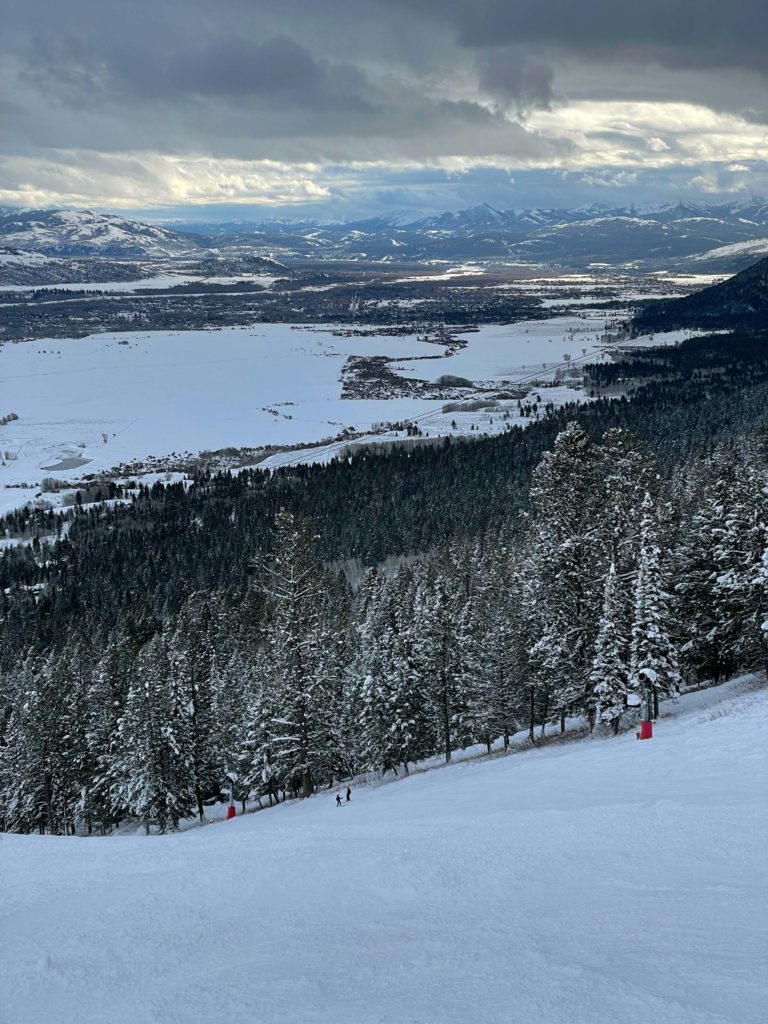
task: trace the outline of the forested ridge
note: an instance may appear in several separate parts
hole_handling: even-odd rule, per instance
[[[764,257],[745,269],[721,282],[689,295],[680,298],[649,303],[647,307],[634,321],[636,329],[642,332],[650,330],[669,330],[683,326],[696,326],[708,329],[719,329],[732,330],[736,328],[759,330],[763,328],[768,310],[768,257]]]
[[[359,454],[328,466],[199,476],[190,484],[146,487],[127,505],[74,511],[66,539],[12,549],[2,557],[2,676],[0,680],[0,820],[17,831],[109,828],[127,816],[166,829],[223,791],[235,775],[237,797],[301,793],[364,769],[396,769],[424,756],[531,728],[582,713],[594,728],[618,728],[639,693],[673,694],[682,679],[723,678],[737,669],[765,666],[768,574],[768,373],[763,336],[700,338],[676,349],[647,349],[625,362],[587,369],[593,403],[565,408],[491,440]],[[16,535],[42,535],[56,528],[48,513],[16,513],[3,524]],[[368,570],[355,589],[337,568],[352,561]],[[634,387],[632,399],[599,397],[619,380]],[[396,572],[372,568],[390,556],[409,556]]]

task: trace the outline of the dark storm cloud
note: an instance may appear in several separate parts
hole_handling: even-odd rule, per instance
[[[79,103],[101,99],[170,99],[187,96],[227,98],[259,97],[281,105],[306,108],[371,109],[365,95],[373,92],[364,72],[349,62],[334,63],[314,56],[308,49],[283,34],[263,40],[224,34],[200,40],[191,40],[174,51],[158,40],[135,40],[132,45],[109,39],[100,44],[71,35],[52,39],[35,39],[24,75],[50,93],[64,89],[69,97]]]
[[[722,153],[722,160],[754,160],[768,105],[766,0],[638,0],[632,4],[614,0],[415,0],[191,0],[39,0],[26,5],[6,0],[0,36],[0,191],[12,196],[20,181],[34,191],[74,198],[97,193],[133,196],[155,189],[194,195],[197,170],[182,169],[161,160],[265,161],[310,166],[380,164],[418,164],[579,167],[598,144],[603,161],[662,163],[669,158],[705,161]],[[257,192],[260,186],[240,167],[224,189]],[[327,188],[311,171],[296,171],[297,189]],[[654,105],[626,127],[618,105]],[[675,102],[706,108],[704,117],[660,109]],[[743,119],[735,128],[719,120],[713,129],[706,124],[710,111]],[[219,170],[205,170],[213,189]]]
[[[491,47],[479,54],[476,61],[479,85],[484,92],[502,103],[523,109],[538,108],[548,108],[553,100],[553,69],[542,61],[528,56],[513,47],[504,48]]]
[[[641,0],[632,4],[613,0],[361,0],[288,0],[280,6],[258,0],[162,0],[134,0],[129,6],[85,0],[37,0],[32,11],[19,4],[9,8],[0,42],[20,92],[27,92],[28,117],[46,123],[45,105],[95,111],[118,107],[129,137],[147,123],[148,104],[157,123],[178,116],[171,133],[209,131],[225,125],[232,136],[262,133],[283,138],[311,134],[319,137],[345,134],[344,115],[352,115],[347,131],[390,138],[443,132],[449,102],[458,104],[469,126],[487,122],[478,99],[514,114],[549,107],[556,98],[557,77],[566,69],[574,94],[602,96],[647,91],[642,72],[649,62],[662,63],[676,73],[664,80],[665,99],[691,99],[697,84],[683,82],[679,69],[719,67],[766,70],[766,0]],[[764,97],[753,98],[723,75],[723,109],[763,111]],[[717,105],[718,86],[709,84],[707,101]],[[461,152],[465,132],[456,141]]]
[[[330,0],[321,5],[295,0],[279,11],[274,5],[226,0],[215,8],[198,0],[157,4],[142,0],[109,11],[86,0],[72,0],[66,10],[51,4],[48,17],[28,21],[17,9],[9,32],[0,42],[19,102],[12,130],[0,142],[5,151],[31,150],[46,145],[59,148],[95,147],[105,151],[140,149],[164,152],[205,152],[221,157],[299,161],[335,160],[422,159],[447,154],[515,153],[524,158],[566,151],[569,143],[543,139],[504,116],[513,85],[513,75],[487,72],[505,102],[488,106],[474,88],[467,96],[445,86],[443,66],[451,70],[456,50],[450,41],[409,18],[404,21],[371,0],[358,4],[350,18],[350,5]],[[528,106],[539,84],[530,64],[521,79]],[[407,42],[401,51],[392,33]]]
[[[470,0],[463,3],[449,0],[393,0],[426,17],[448,19],[461,46],[482,47],[510,44],[553,47],[565,52],[586,54],[610,60],[615,56],[631,54],[639,58],[690,67],[749,67],[768,72],[768,6],[764,0],[640,0],[633,2],[613,0]]]

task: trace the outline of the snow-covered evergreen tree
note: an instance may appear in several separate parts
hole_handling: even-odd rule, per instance
[[[0,749],[0,817],[6,818],[16,830],[28,832],[36,829],[54,834],[69,834],[74,831],[82,812],[83,792],[90,780],[86,741],[87,719],[87,671],[79,664],[76,646],[70,646],[58,653],[52,653],[43,660],[28,660],[7,681],[11,697]]]
[[[395,576],[368,580],[361,599],[363,618],[359,630],[360,642],[355,671],[362,679],[359,694],[360,736],[365,764],[370,768],[386,771],[402,764],[406,771],[409,762],[432,752],[433,737],[422,681],[416,668],[414,649],[416,625],[414,621],[414,597],[411,573],[402,568]]]
[[[535,640],[531,650],[531,663],[548,706],[544,713],[545,720],[550,708],[563,719],[567,711],[581,711],[591,692],[590,674],[602,600],[602,563],[605,557],[600,534],[600,516],[602,454],[579,425],[572,423],[557,437],[552,451],[545,453],[535,473],[531,493],[532,544],[527,571],[531,582]]]
[[[461,621],[461,615],[452,596],[449,582],[443,574],[438,574],[432,582],[422,584],[416,596],[414,611],[414,667],[422,690],[427,698],[433,719],[433,726],[446,761],[450,762],[453,750],[458,746],[465,746],[473,740],[470,708],[468,699],[466,663],[469,654],[466,627]]]
[[[211,659],[210,681],[213,700],[212,711],[212,727],[214,735],[211,741],[211,751],[217,765],[217,777],[223,790],[231,790],[234,798],[243,801],[248,792],[244,777],[249,765],[243,761],[244,733],[248,703],[254,688],[253,675],[250,665],[241,651],[235,651],[222,664],[216,654]]]
[[[629,678],[629,673],[625,658],[628,642],[627,637],[623,635],[621,622],[622,618],[615,564],[611,563],[605,580],[603,606],[592,666],[591,679],[593,684],[594,704],[590,706],[588,714],[590,724],[594,725],[595,717],[610,725],[617,733],[621,717],[626,707]]]
[[[324,739],[328,733],[327,717],[329,713],[324,665],[328,635],[324,604],[328,583],[326,572],[317,556],[310,524],[287,511],[281,511],[276,518],[272,553],[265,566],[265,587],[269,611],[269,663],[272,674],[273,704],[270,743],[275,768],[284,785],[299,789],[305,798],[313,793],[315,771],[322,757]]]
[[[719,612],[714,596],[716,531],[722,511],[707,489],[703,487],[695,493],[686,497],[681,535],[674,556],[674,591],[678,599],[683,633],[680,652],[689,672],[696,676],[718,680],[728,673],[729,654],[727,641],[721,627]]]
[[[758,618],[760,631],[762,635],[763,663],[763,668],[768,678],[768,548],[767,546],[755,579],[755,584],[758,589],[760,605],[760,610]]]
[[[168,648],[171,676],[184,701],[189,721],[188,726],[195,798],[199,820],[204,820],[204,799],[219,794],[224,781],[217,742],[217,731],[214,720],[215,693],[211,678],[214,653],[211,641],[211,613],[209,602],[198,596],[194,601],[189,601],[180,618],[179,625],[169,639]]]
[[[241,791],[251,798],[267,797],[271,807],[273,800],[279,802],[280,789],[286,790],[286,781],[279,773],[273,744],[276,713],[276,695],[273,695],[271,684],[271,669],[265,654],[257,657],[253,667],[252,682],[245,705],[243,721],[238,744],[236,768]]]
[[[44,712],[44,698],[40,684],[41,666],[29,660],[11,673],[4,674],[3,682],[7,701],[3,741],[0,745],[0,818],[8,830],[30,832],[36,829],[56,832],[48,754],[50,743]]]
[[[768,482],[759,454],[729,447],[716,452],[710,469],[700,471],[700,475],[710,474],[687,499],[682,537],[676,560],[676,591],[680,596],[680,616],[685,639],[682,651],[687,664],[696,675],[720,681],[739,669],[765,666],[766,656],[762,625],[763,588],[760,583],[760,567],[768,536]]]
[[[768,659],[762,627],[765,605],[765,590],[762,573],[765,551],[768,546],[768,473],[754,464],[741,462],[736,468],[733,487],[725,507],[714,553],[715,564],[714,597],[719,607],[734,663],[741,668],[765,668]]]
[[[157,634],[142,650],[137,661],[135,676],[129,691],[124,714],[119,724],[119,745],[111,770],[113,800],[141,821],[148,833],[153,823],[163,830],[177,827],[181,819],[189,815],[195,806],[195,782],[193,744],[187,696],[174,680],[165,638]]]
[[[677,654],[670,633],[672,613],[661,549],[658,537],[656,508],[650,494],[643,499],[639,560],[634,592],[634,614],[632,626],[629,681],[631,687],[643,701],[651,701],[645,709],[655,718],[658,712],[659,697],[673,694],[678,688],[680,679]]]

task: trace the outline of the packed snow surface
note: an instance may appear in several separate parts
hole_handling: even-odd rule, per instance
[[[332,792],[256,814],[165,837],[121,836],[89,839],[5,835],[0,842],[0,1015],[9,1024],[397,1024],[464,1024],[468,1021],[526,1020],[554,1024],[762,1024],[768,1002],[766,885],[768,692],[749,679],[667,704],[650,742],[636,742],[633,734],[553,743],[499,758],[467,760],[387,785],[355,787],[351,802],[337,810]]]

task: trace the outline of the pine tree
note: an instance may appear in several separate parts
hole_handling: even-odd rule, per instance
[[[600,615],[601,563],[605,558],[600,532],[600,518],[602,454],[578,424],[572,423],[556,439],[553,450],[545,454],[535,472],[531,494],[532,546],[527,571],[531,582],[535,640],[531,650],[531,662],[544,696],[543,720],[548,717],[550,707],[559,713],[562,724],[567,711],[583,711],[591,690],[590,677],[593,649]]]
[[[761,628],[762,588],[758,581],[762,555],[768,540],[768,499],[766,495],[766,476],[757,454],[729,448],[715,453],[713,474],[689,500],[683,537],[677,560],[676,589],[681,598],[681,616],[686,639],[683,649],[686,660],[697,674],[720,680],[729,677],[739,668],[751,668],[765,663],[764,637]]]
[[[204,820],[204,799],[219,795],[222,782],[221,765],[216,742],[217,734],[213,718],[215,697],[211,679],[213,655],[211,640],[211,610],[207,600],[197,597],[184,608],[177,628],[170,637],[168,649],[172,679],[182,696],[189,720],[189,734],[196,806],[200,822]]]
[[[718,602],[715,597],[716,561],[715,553],[723,508],[711,485],[698,485],[693,493],[686,497],[680,541],[676,549],[674,564],[675,593],[678,597],[683,634],[681,652],[689,671],[701,678],[710,678],[718,681],[730,674],[731,653]]]
[[[765,551],[768,546],[768,473],[748,462],[738,464],[734,476],[734,486],[725,510],[714,553],[715,563],[714,596],[720,608],[729,640],[729,650],[736,665],[747,669],[766,666],[767,655],[762,625],[765,606],[765,591],[762,573]]]
[[[628,689],[628,669],[624,656],[627,646],[627,639],[621,632],[621,612],[618,596],[618,586],[615,564],[611,563],[605,580],[603,607],[592,666],[591,678],[595,701],[595,713],[589,716],[590,724],[594,723],[595,714],[601,721],[609,724],[617,733],[621,717],[625,709]]]
[[[636,566],[638,544],[640,531],[642,502],[646,493],[654,494],[658,487],[658,473],[654,460],[643,444],[627,429],[613,428],[605,433],[600,443],[601,458],[599,502],[594,524],[603,536],[601,542],[609,562],[614,564],[616,572],[621,579]]]
[[[173,679],[165,638],[157,634],[142,650],[137,661],[135,677],[130,688],[124,714],[119,724],[119,748],[111,770],[113,798],[117,806],[125,807],[130,814],[140,820],[149,834],[151,824],[155,824],[163,831],[170,827],[176,829],[181,819],[189,815],[195,805],[195,781],[193,747],[187,699]]]
[[[758,572],[755,578],[755,584],[758,589],[760,605],[759,621],[762,636],[763,658],[763,669],[768,679],[768,547],[766,547]]]
[[[352,670],[353,675],[358,681],[358,722],[362,759],[366,769],[386,771],[393,766],[388,744],[388,735],[386,717],[385,675],[387,630],[387,616],[390,610],[385,594],[384,578],[372,568],[367,572],[360,589],[359,599],[358,646]]]
[[[55,831],[48,757],[49,740],[44,716],[43,697],[38,681],[40,666],[28,659],[21,667],[4,676],[3,682],[8,704],[0,751],[0,817],[4,829],[27,833],[37,829]]]
[[[658,714],[659,697],[673,694],[678,688],[680,679],[676,651],[670,637],[671,605],[667,591],[662,554],[657,535],[656,509],[650,494],[643,499],[639,560],[634,597],[634,615],[632,627],[629,686],[646,702],[646,710],[655,718]]]
[[[457,745],[466,745],[470,740],[467,723],[469,712],[464,674],[465,637],[460,625],[455,602],[451,599],[448,579],[440,573],[430,585],[422,584],[415,600],[414,617],[415,642],[414,649],[414,667],[432,712],[435,732],[447,763],[451,761],[453,751]]]
[[[89,768],[86,743],[87,713],[86,697],[87,672],[80,663],[74,644],[39,661],[29,659],[10,679],[11,698],[3,740],[0,745],[0,813],[19,831],[39,830],[64,835],[74,833],[83,805],[83,792],[89,784]]]
[[[210,681],[213,700],[212,711],[212,722],[213,736],[210,742],[211,757],[216,767],[216,775],[223,787],[230,791],[234,799],[244,801],[248,788],[243,780],[249,766],[243,760],[243,734],[249,700],[253,693],[254,686],[252,670],[241,652],[236,651],[221,665],[218,657],[214,655],[211,662]]]
[[[87,699],[88,709],[88,731],[87,735],[88,757],[93,767],[91,783],[87,793],[84,811],[88,829],[95,823],[105,832],[124,815],[125,809],[115,802],[111,790],[111,768],[117,756],[120,719],[126,702],[135,655],[123,636],[112,634],[103,655],[91,673]]]
[[[253,667],[252,682],[245,708],[245,713],[238,746],[237,772],[241,791],[251,798],[267,797],[271,807],[273,800],[279,804],[279,788],[286,789],[286,780],[280,777],[275,757],[274,738],[274,722],[277,717],[276,698],[271,685],[271,669],[264,653],[257,658]]]
[[[360,603],[363,616],[359,629],[360,643],[353,671],[362,681],[358,694],[360,738],[364,762],[368,768],[384,771],[396,770],[401,763],[407,772],[409,762],[432,752],[433,742],[422,681],[416,669],[414,649],[413,590],[411,574],[402,568],[394,577],[382,578],[376,574],[369,576],[364,585]]]
[[[283,510],[276,518],[272,553],[266,565],[265,588],[269,606],[269,661],[273,675],[274,711],[271,723],[270,746],[276,770],[284,785],[299,789],[304,798],[312,794],[315,782],[314,775],[318,763],[327,707],[324,688],[323,645],[327,638],[323,616],[325,593],[328,587],[326,573],[318,558],[309,523]]]

